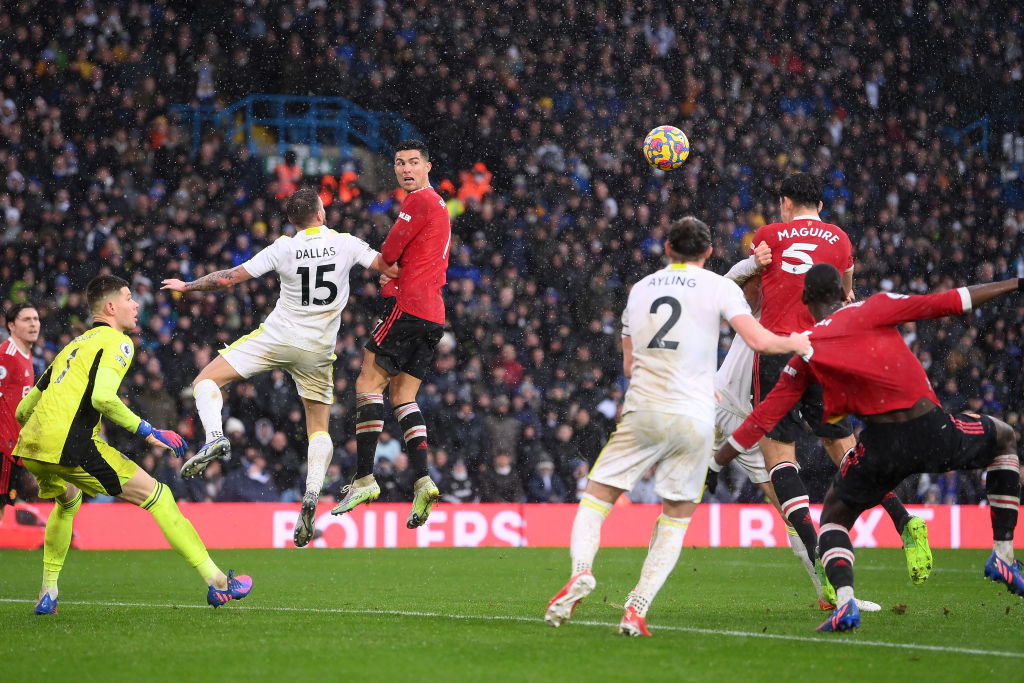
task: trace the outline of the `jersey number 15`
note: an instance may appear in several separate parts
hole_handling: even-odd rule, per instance
[[[325,299],[317,297],[312,299],[312,304],[320,306],[331,304],[337,297],[339,292],[335,283],[324,279],[325,274],[335,269],[335,264],[324,264],[316,267],[315,278],[315,289],[326,289],[328,293]],[[301,305],[306,306],[310,305],[310,267],[301,267],[296,270],[301,278]]]

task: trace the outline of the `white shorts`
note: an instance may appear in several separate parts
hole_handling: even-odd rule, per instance
[[[592,481],[625,490],[632,490],[650,468],[656,466],[654,493],[665,499],[672,501],[699,501],[704,486],[714,430],[713,425],[688,416],[648,411],[632,411],[625,414],[598,458],[590,474]]]
[[[261,373],[274,369],[284,370],[292,377],[300,397],[325,404],[333,404],[334,399],[333,382],[333,363],[335,354],[322,351],[312,351],[294,346],[275,334],[273,330],[261,325],[258,329],[240,338],[219,352],[240,376],[247,379]]]
[[[764,458],[759,446],[756,445],[752,448],[741,452],[735,459],[743,468],[751,482],[755,484],[761,484],[770,480],[765,464]],[[715,452],[721,448],[729,437],[737,430],[746,418],[724,408],[720,404],[716,408],[715,442],[714,447]]]

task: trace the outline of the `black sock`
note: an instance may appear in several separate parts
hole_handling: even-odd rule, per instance
[[[809,500],[805,486],[799,475],[797,467],[794,463],[784,462],[773,467],[770,473],[770,479],[785,516],[801,538],[812,562],[816,559],[817,533],[809,511]]]
[[[422,414],[416,402],[410,402],[395,406],[394,413],[400,424],[406,444],[410,470],[414,473],[416,479],[429,475],[427,464],[427,432]]]
[[[356,414],[357,468],[355,478],[359,479],[372,474],[374,465],[374,458],[379,436],[383,428],[384,410],[383,395],[375,393],[358,393],[356,399]]]
[[[989,502],[994,541],[1012,541],[1018,518],[1020,491],[1020,464],[1017,454],[997,456],[986,472],[986,492]]]
[[[884,498],[881,504],[892,520],[898,534],[902,534],[905,527],[909,521],[911,516],[897,496],[893,492],[889,492]]]
[[[846,586],[853,587],[854,581],[853,567],[854,561],[853,547],[847,529],[837,524],[824,524],[821,529],[820,542],[820,553],[829,581],[835,589]]]

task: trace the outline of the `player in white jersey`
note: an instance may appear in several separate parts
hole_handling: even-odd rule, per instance
[[[723,317],[755,349],[787,349],[804,355],[810,350],[804,335],[777,336],[764,329],[753,317],[738,285],[702,267],[712,249],[709,227],[694,217],[686,217],[673,224],[664,245],[670,265],[642,279],[631,289],[623,316],[624,374],[632,379],[624,403],[622,419],[593,467],[573,525],[571,540],[572,573],[568,584],[549,602],[545,620],[554,627],[568,620],[574,608],[596,585],[591,567],[600,543],[600,527],[618,497],[636,484],[647,470],[656,465],[655,490],[663,499],[662,513],[657,519],[640,580],[628,597],[619,632],[628,635],[648,635],[645,619],[649,605],[676,564],[688,524],[700,498],[713,439],[715,408],[714,385],[720,322]]]
[[[719,449],[752,411],[752,385],[754,352],[739,335],[733,339],[726,357],[715,376],[715,388],[718,400],[716,408],[714,452]],[[834,592],[820,564],[816,565],[810,558],[801,538],[785,516],[771,482],[760,447],[756,445],[741,452],[735,460],[742,466],[751,482],[758,485],[775,507],[786,526],[788,539],[795,555],[800,559],[814,586],[821,609],[833,609]],[[754,316],[760,318],[760,271],[772,261],[771,248],[764,242],[753,249],[753,255],[733,266],[725,276],[743,288],[744,294]],[[721,468],[712,457],[707,478],[707,488],[714,493]],[[858,607],[864,611],[877,611],[881,609],[877,603],[858,599]]]
[[[333,455],[333,444],[327,431],[333,395],[333,360],[341,313],[349,299],[349,271],[356,265],[371,268],[391,277],[398,277],[398,268],[388,266],[377,252],[359,238],[324,227],[326,215],[321,199],[313,189],[300,189],[291,196],[285,208],[289,220],[298,229],[294,237],[282,236],[243,265],[227,270],[218,271],[188,283],[175,279],[163,280],[163,289],[181,292],[225,289],[275,270],[280,278],[281,294],[272,312],[260,327],[234,342],[200,372],[193,384],[196,407],[206,433],[206,444],[182,466],[181,475],[187,479],[201,474],[211,460],[228,456],[231,443],[223,436],[221,387],[233,381],[244,379],[278,367],[292,376],[305,410],[309,438],[306,489],[294,536],[296,545],[305,546],[313,536],[313,518],[327,467]]]

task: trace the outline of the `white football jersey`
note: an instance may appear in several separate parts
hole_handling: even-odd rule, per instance
[[[281,289],[279,299],[264,324],[298,347],[333,352],[340,324],[340,315],[349,299],[349,272],[354,265],[370,266],[378,253],[362,240],[346,233],[340,233],[322,226],[303,230],[293,237],[283,236],[242,265],[252,277],[259,277],[270,271],[278,272]]]
[[[740,335],[736,334],[733,339],[727,354],[715,376],[715,389],[721,398],[720,406],[731,413],[746,417],[753,409],[751,398],[752,371],[754,352],[746,343]]]
[[[751,392],[754,352],[746,343],[740,335],[735,334],[728,352],[715,376],[715,388],[721,398],[719,403],[720,407],[734,414],[745,418],[752,410]],[[756,261],[751,257],[737,264],[724,276],[740,285],[757,273]],[[760,312],[760,300],[752,311],[752,315],[759,320]]]
[[[751,313],[739,286],[724,277],[694,265],[673,264],[642,279],[631,290],[623,316],[623,336],[631,337],[633,349],[632,379],[624,401],[624,412],[643,410],[685,414],[710,424],[714,423],[714,382],[721,319],[730,320],[736,316]]]

